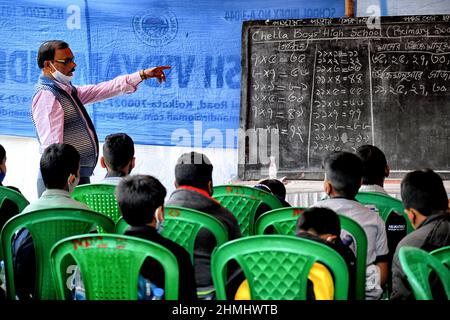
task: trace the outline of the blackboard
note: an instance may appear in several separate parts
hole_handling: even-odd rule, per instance
[[[401,176],[407,171],[425,167],[432,168],[448,179],[450,171],[450,15],[432,16],[415,16],[383,17],[379,20],[366,17],[351,18],[255,21],[243,22],[240,133],[238,175],[241,180],[252,180],[268,177],[269,156],[275,156],[279,177],[286,176],[291,179],[315,179],[323,177],[322,160],[329,151],[338,150],[354,152],[357,147],[364,144],[374,144],[385,152],[393,177]]]

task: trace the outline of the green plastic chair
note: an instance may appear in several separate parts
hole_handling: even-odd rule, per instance
[[[275,209],[282,208],[283,206],[276,196],[265,191],[248,186],[238,185],[221,185],[213,187],[213,197],[218,201],[226,208],[231,211],[236,218],[240,227],[241,232],[243,236],[254,235],[255,214],[258,207],[262,202],[269,206],[272,210]]]
[[[10,299],[15,299],[15,293],[14,275],[12,255],[12,240],[15,232],[23,228],[28,229],[32,237],[35,249],[36,261],[36,274],[35,291],[34,295],[35,299],[54,299],[56,294],[50,269],[50,251],[52,247],[57,241],[70,236],[87,233],[95,226],[101,226],[107,230],[112,231],[114,228],[114,222],[109,218],[103,215],[89,210],[68,208],[51,208],[24,213],[17,215],[9,220],[2,229],[1,236],[1,241],[3,244],[3,252],[5,263],[5,269],[7,296]],[[67,262],[66,267],[71,263]]]
[[[400,248],[399,253],[399,258],[401,267],[403,270],[411,287],[416,300],[433,300],[432,290],[429,282],[429,278],[431,271],[435,272],[441,281],[448,300],[450,300],[450,272],[436,257],[422,249],[414,247],[405,246]]]
[[[430,254],[435,257],[440,261],[450,270],[450,246],[447,246],[431,251]]]
[[[92,210],[103,214],[111,218],[116,223],[121,216],[115,194],[116,185],[106,184],[84,184],[76,187],[72,193],[71,197],[76,200],[86,204]],[[98,232],[102,233],[106,231],[100,228],[99,227]]]
[[[376,206],[379,212],[380,217],[386,222],[387,219],[392,212],[395,211],[400,214],[403,215],[406,221],[407,233],[411,233],[414,229],[411,224],[407,216],[404,212],[404,206],[400,200],[384,194],[376,192],[364,192],[360,191],[356,196],[356,200],[362,204],[366,205],[370,204]]]
[[[29,203],[28,201],[21,193],[7,187],[1,186],[0,187],[0,206],[1,208],[5,199],[8,199],[16,204],[18,209],[19,213],[23,211],[23,210]],[[3,260],[3,254],[1,248],[0,251],[0,261]],[[0,242],[0,248],[2,247],[1,243],[1,239]]]
[[[164,270],[165,276],[165,300],[178,300],[179,271],[177,259],[169,250],[160,245],[147,240],[121,235],[107,233],[99,235],[87,235],[75,236],[63,239],[55,244],[51,251],[51,267],[58,299],[64,299],[65,274],[62,265],[64,260],[68,255],[72,256],[79,268],[82,276],[87,300],[138,300],[138,279],[141,267],[147,257],[153,258],[160,262]]]
[[[27,199],[20,193],[7,187],[1,186],[0,187],[0,207],[2,206],[4,199],[8,199],[14,202],[17,206],[19,210],[19,213],[23,211],[23,210],[29,203]]]
[[[183,246],[190,255],[192,263],[194,263],[194,246],[197,235],[201,228],[205,228],[213,234],[216,240],[217,246],[219,246],[228,241],[228,234],[226,229],[220,221],[212,216],[196,210],[177,206],[166,206],[165,209],[164,228],[162,232],[163,236]],[[120,218],[116,224],[116,233],[123,234],[129,226],[122,217]]]
[[[356,246],[356,281],[355,296],[357,300],[365,300],[365,288],[367,256],[367,237],[363,228],[354,220],[343,215],[338,214],[341,224],[341,228],[351,234],[355,240]],[[290,235],[295,236],[297,218],[303,211],[305,207],[287,207],[266,212],[257,219],[256,224],[256,233],[259,235],[263,235],[266,228],[270,226],[274,226],[275,232],[285,235]]]
[[[325,245],[314,241],[290,236],[276,235],[264,235],[260,236],[251,236],[230,241],[218,248],[213,253],[211,265],[213,283],[216,289],[217,300],[226,300],[225,284],[226,278],[226,264],[233,259],[240,265],[249,284],[250,294],[253,300],[306,300],[306,295],[308,274],[314,263],[319,262],[323,264],[330,270],[334,277],[335,300],[346,300],[348,295],[348,271],[345,261],[336,251]]]

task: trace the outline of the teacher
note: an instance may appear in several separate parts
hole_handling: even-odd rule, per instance
[[[51,40],[43,43],[39,49],[37,59],[38,66],[42,71],[38,81],[32,101],[32,119],[36,129],[41,154],[46,147],[53,143],[65,143],[70,144],[76,148],[80,154],[80,171],[79,184],[85,184],[90,183],[90,178],[98,161],[99,145],[97,135],[93,124],[84,106],[85,104],[94,103],[120,95],[136,92],[138,84],[149,78],[156,78],[161,84],[166,78],[163,71],[171,66],[160,66],[141,70],[131,74],[118,76],[112,80],[93,85],[75,86],[71,83],[76,65],[74,56],[67,42],[59,40]],[[37,182],[38,198],[45,189],[40,171]]]

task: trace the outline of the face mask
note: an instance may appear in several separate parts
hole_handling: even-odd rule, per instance
[[[56,69],[52,63],[50,61],[50,65],[56,70],[50,74],[55,78],[55,80],[61,83],[66,84],[70,83],[73,77],[74,76],[69,76],[65,75]]]
[[[75,187],[79,184],[80,179],[79,177],[75,177],[74,181],[73,182],[72,184],[69,180],[68,183],[69,193],[72,193],[73,192]]]
[[[2,183],[6,175],[6,173],[0,170],[0,183]]]

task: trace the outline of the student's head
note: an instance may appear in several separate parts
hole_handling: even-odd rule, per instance
[[[159,180],[149,175],[134,175],[125,177],[121,180],[116,189],[116,197],[118,202],[119,208],[124,220],[131,226],[136,226],[151,225],[155,227],[157,221],[163,221],[163,207],[166,194],[166,190]]]
[[[47,147],[42,154],[40,161],[40,168],[45,187],[48,189],[65,189],[71,191],[78,183],[80,175],[80,157],[79,153],[72,145],[55,143]]]
[[[389,167],[387,164],[386,158],[384,154],[378,147],[371,145],[363,145],[356,149],[356,154],[362,159],[363,163],[363,178],[362,183],[366,185],[376,185],[383,186],[385,178],[389,176]]]
[[[340,152],[333,152],[327,155],[324,160],[325,180],[324,185],[324,189],[327,194],[332,197],[343,197],[349,199],[353,199],[356,195],[361,185],[363,169],[362,160],[356,155],[352,153],[339,151]]]
[[[6,151],[2,145],[0,143],[0,186],[1,186],[6,174],[7,169],[6,164]]]
[[[261,181],[257,184],[254,187],[271,193],[284,200],[286,195],[286,190],[285,186],[280,180],[276,179],[266,179]]]
[[[327,241],[333,241],[339,237],[340,237],[341,227],[340,221],[338,215],[334,211],[327,208],[314,207],[305,210],[299,217],[297,221],[297,234],[301,232],[306,232],[318,236]]]
[[[441,178],[439,175],[430,169],[424,169],[410,172],[406,174],[401,183],[401,196],[405,211],[415,227],[428,216],[434,213],[447,210],[448,206],[448,200],[446,191]]]
[[[189,152],[181,155],[177,161],[175,168],[175,183],[176,187],[183,186],[189,186],[198,188],[206,191],[212,194],[212,176],[213,166],[208,158],[204,155],[200,153],[194,152]]]
[[[134,143],[130,136],[124,133],[117,133],[106,136],[103,146],[103,155],[101,158],[101,166],[107,169],[108,173],[112,173],[120,176],[124,176],[130,174],[135,165],[134,151]]]

